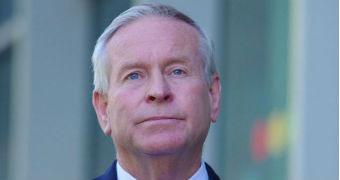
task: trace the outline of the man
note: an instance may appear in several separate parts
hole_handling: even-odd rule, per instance
[[[196,23],[188,17],[170,6],[152,3],[135,6],[124,12],[115,19],[98,39],[92,58],[94,69],[94,83],[93,102],[99,123],[104,133],[112,137],[117,153],[117,159],[105,173],[96,179],[219,179],[210,166],[203,162],[201,158],[203,145],[211,123],[216,121],[220,108],[220,82],[213,58],[213,50],[207,37]]]

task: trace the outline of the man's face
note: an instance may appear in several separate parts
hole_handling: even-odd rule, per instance
[[[211,121],[215,121],[217,116],[216,102],[219,110],[219,89],[215,90],[208,86],[204,74],[204,65],[199,52],[199,34],[194,28],[180,21],[168,18],[152,16],[140,19],[119,29],[109,41],[106,49],[110,63],[109,90],[106,96],[102,97],[105,111],[103,116],[98,114],[98,118],[107,117],[107,123],[106,133],[111,134],[118,151],[126,151],[131,153],[164,154],[193,149],[200,149],[208,132]],[[219,87],[218,76],[212,84]],[[218,97],[212,93],[218,92]]]

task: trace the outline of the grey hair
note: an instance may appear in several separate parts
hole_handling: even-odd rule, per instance
[[[107,94],[109,87],[109,71],[110,73],[109,61],[105,49],[107,43],[110,39],[118,30],[118,29],[143,17],[152,16],[158,16],[171,18],[182,21],[190,25],[196,29],[199,33],[200,39],[200,45],[199,49],[204,63],[204,68],[206,81],[209,86],[211,79],[211,75],[218,72],[214,60],[214,50],[212,42],[208,38],[205,33],[192,19],[181,12],[170,6],[158,3],[146,3],[140,5],[134,6],[122,13],[112,21],[112,22],[104,31],[98,39],[96,44],[94,50],[92,57],[92,61],[94,74],[94,91],[103,94]]]

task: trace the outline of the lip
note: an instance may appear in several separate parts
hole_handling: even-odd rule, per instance
[[[183,120],[175,117],[165,116],[152,116],[154,117],[150,117],[145,119],[138,123],[138,124],[150,121],[157,121],[172,120]]]

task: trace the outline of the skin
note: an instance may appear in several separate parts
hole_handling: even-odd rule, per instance
[[[204,76],[204,64],[198,51],[199,43],[199,34],[193,27],[181,21],[163,17],[150,16],[142,18],[119,29],[109,41],[106,48],[110,63],[109,90],[107,94],[93,93],[93,102],[97,115],[99,123],[104,133],[112,137],[117,151],[117,157],[120,164],[125,170],[138,179],[188,179],[197,171],[200,165],[203,144],[208,133],[211,122],[216,122],[217,117],[220,110],[220,96],[221,88],[218,74],[213,74],[210,86],[209,87]]]

